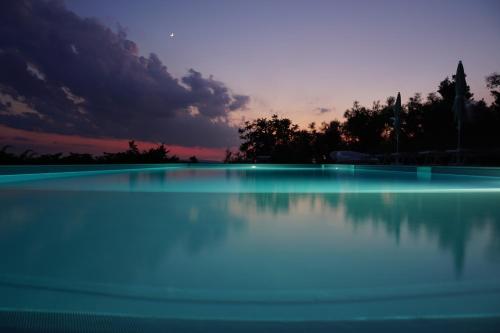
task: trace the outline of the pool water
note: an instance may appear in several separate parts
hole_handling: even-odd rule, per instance
[[[0,310],[85,313],[184,319],[300,321],[385,320],[412,318],[459,318],[496,317],[500,315],[500,176],[463,175],[443,172],[435,173],[425,169],[412,172],[342,166],[312,167],[199,165],[92,170],[33,172],[17,174],[9,171],[0,176]]]

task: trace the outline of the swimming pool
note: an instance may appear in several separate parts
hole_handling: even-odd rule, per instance
[[[0,167],[0,309],[5,313],[43,313],[88,314],[125,317],[194,320],[294,322],[393,321],[419,318],[456,320],[492,317],[497,324],[500,313],[500,170],[477,168],[382,167],[339,165],[308,166],[254,165],[213,165],[97,166],[83,167]]]

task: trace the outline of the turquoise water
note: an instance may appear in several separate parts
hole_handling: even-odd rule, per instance
[[[265,320],[327,320],[479,317],[500,315],[500,177],[433,173],[426,169],[411,172],[358,169],[347,166],[311,167],[277,167],[253,166],[181,166],[104,170],[36,173],[34,168],[23,174],[12,174],[12,169],[0,177],[0,310],[74,312],[195,319]]]

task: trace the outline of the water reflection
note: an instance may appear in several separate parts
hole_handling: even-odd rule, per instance
[[[2,207],[0,211],[0,273],[55,275],[90,280],[96,277],[114,282],[147,281],[160,284],[169,270],[167,263],[180,254],[190,257],[209,256],[212,250],[222,248],[222,252],[232,252],[242,235],[249,234],[252,221],[269,221],[267,226],[254,235],[250,246],[259,247],[277,217],[286,221],[299,215],[305,224],[317,224],[320,218],[348,225],[355,235],[365,228],[382,230],[396,244],[401,242],[402,230],[407,230],[410,237],[417,239],[423,235],[439,246],[440,252],[452,254],[455,273],[459,278],[467,261],[468,248],[478,234],[488,243],[482,256],[497,264],[500,257],[500,208],[498,195],[477,193],[423,194],[400,193],[370,194],[295,194],[279,193],[213,194],[116,192],[12,191],[0,192]],[[139,173],[129,178],[131,187],[141,181]],[[150,174],[157,181],[166,181],[164,173]],[[255,258],[254,266],[259,268],[259,258]],[[271,250],[279,250],[279,244]],[[372,233],[373,238],[381,237]],[[312,240],[310,246],[316,246]]]
[[[211,199],[203,195],[112,192],[72,192],[14,191],[0,192],[0,198],[3,207],[0,211],[0,273],[10,273],[66,276],[82,280],[106,276],[115,281],[139,278],[146,272],[159,272],[172,253],[179,251],[189,256],[194,256],[223,242],[229,232],[241,233],[246,226],[242,218],[228,219],[225,214],[228,209],[226,200],[213,195]],[[114,267],[111,273],[109,267]]]
[[[242,216],[256,216],[269,213],[275,216],[282,215],[292,215],[300,211],[328,213],[332,219],[341,220],[351,225],[354,232],[363,226],[381,227],[393,238],[395,242],[399,243],[402,229],[406,228],[412,237],[417,238],[423,233],[435,239],[441,249],[452,253],[453,257],[455,272],[459,276],[463,270],[466,258],[467,246],[474,232],[485,232],[489,237],[486,256],[493,260],[499,260],[500,253],[500,196],[494,194],[466,193],[435,194],[429,193],[418,194],[412,193],[381,193],[305,194],[266,193],[262,194],[239,194],[238,203],[233,203]]]

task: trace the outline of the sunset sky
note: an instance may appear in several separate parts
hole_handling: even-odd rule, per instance
[[[44,151],[74,151],[95,153],[121,149],[129,137],[145,143],[164,142],[181,156],[196,155],[203,159],[221,159],[225,147],[238,147],[236,126],[243,121],[276,113],[302,125],[342,118],[344,112],[356,100],[368,106],[375,100],[382,101],[400,91],[404,102],[417,91],[425,95],[436,90],[440,81],[454,73],[458,60],[462,60],[475,99],[491,101],[484,79],[490,73],[500,71],[500,1],[250,1],[164,1],[67,0],[63,2],[23,1],[6,0],[0,6],[0,145],[9,144],[19,149],[29,147]]]

